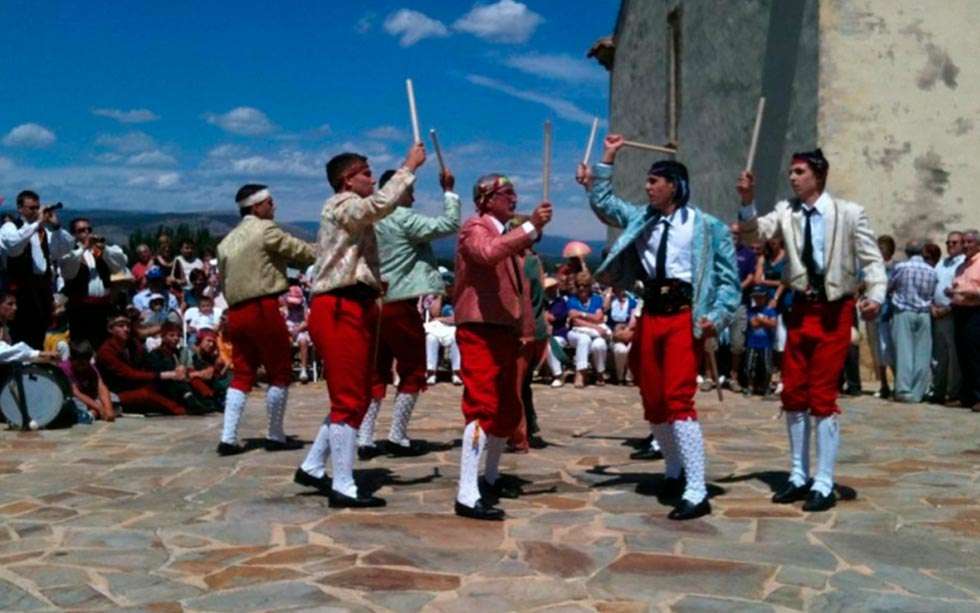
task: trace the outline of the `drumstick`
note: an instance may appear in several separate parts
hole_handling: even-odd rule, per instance
[[[671,154],[676,154],[677,150],[676,148],[662,146],[649,144],[633,141],[625,140],[623,142],[623,146],[645,150]]]
[[[414,93],[413,84],[411,79],[406,79],[406,86],[409,108],[411,122],[412,126],[414,142],[418,143],[422,142],[420,132],[415,99]]]
[[[435,129],[431,129],[429,134],[433,144],[436,153],[439,166],[442,173],[444,173],[446,169],[445,164],[442,153],[441,147],[438,139],[437,134]]]
[[[582,163],[586,166],[588,165],[593,147],[599,121],[599,117],[595,117],[592,124],[590,134],[587,143],[587,145]]]
[[[552,125],[549,119],[544,122],[544,140],[543,163],[543,174],[542,178],[543,186],[543,201],[549,201],[550,189],[551,162],[552,146]]]
[[[765,97],[760,97],[758,104],[756,117],[754,126],[748,155],[745,170],[747,172],[751,172],[753,165],[757,147],[765,105]]]

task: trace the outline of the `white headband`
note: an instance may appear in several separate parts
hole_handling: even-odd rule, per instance
[[[242,200],[237,202],[239,208],[245,208],[253,206],[266,200],[272,197],[268,189],[263,189]]]

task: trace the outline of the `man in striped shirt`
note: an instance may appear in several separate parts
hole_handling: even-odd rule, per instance
[[[921,402],[928,388],[932,353],[931,308],[938,279],[937,272],[922,259],[923,242],[914,240],[906,244],[905,251],[908,259],[896,265],[890,278],[888,290],[894,310],[892,329],[896,352],[895,400],[899,402],[916,403]]]

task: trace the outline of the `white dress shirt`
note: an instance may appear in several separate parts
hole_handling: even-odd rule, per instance
[[[657,273],[656,258],[663,230],[665,219],[671,226],[667,237],[666,271],[665,278],[681,280],[688,283],[692,283],[692,251],[694,216],[686,207],[680,207],[667,217],[662,217],[655,223],[651,222],[649,226],[636,240],[634,244],[638,252],[643,266],[650,278],[655,278]]]
[[[37,232],[42,222],[40,220],[32,223],[25,223],[19,228],[12,222],[8,221],[0,227],[0,243],[8,259],[22,255],[25,249],[30,245],[33,264],[34,274],[41,275],[47,273],[49,263],[45,260],[40,238]],[[63,229],[52,230],[45,227],[48,239],[49,255],[52,262],[56,261],[69,252],[73,243],[73,237]]]
[[[938,279],[934,295],[933,301],[937,306],[948,307],[951,305],[951,299],[944,293],[947,288],[951,287],[956,275],[957,268],[965,261],[965,254],[960,254],[954,257],[947,257],[940,260],[935,267]]]
[[[68,281],[76,277],[83,262],[89,271],[88,297],[103,297],[109,293],[97,271],[95,258],[90,249],[80,246],[70,251],[60,259],[60,267],[64,280]],[[106,245],[102,257],[106,263],[111,274],[122,272],[126,268],[127,258],[121,247],[114,245]]]
[[[520,227],[533,239],[537,237],[537,229],[530,221],[526,221]],[[488,215],[498,230],[502,235],[505,231],[505,225],[492,215]]]
[[[831,196],[825,190],[820,196],[812,207],[805,203],[801,203],[803,211],[808,211],[812,209],[817,209],[810,217],[813,254],[818,273],[822,273],[824,268],[825,240],[825,227],[824,222],[827,209],[831,203]],[[739,213],[739,220],[744,221],[749,220],[757,216],[757,210],[754,203],[741,207]],[[805,239],[806,215],[804,214],[801,224],[800,241],[800,251],[802,251]]]

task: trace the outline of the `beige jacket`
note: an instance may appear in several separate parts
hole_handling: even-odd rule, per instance
[[[862,280],[866,285],[865,296],[881,304],[885,300],[887,281],[883,260],[873,231],[863,208],[855,203],[831,197],[824,224],[824,259],[825,289],[828,300],[836,300],[846,295],[855,294]],[[799,201],[780,201],[772,212],[762,216],[754,216],[754,207],[744,207],[740,214],[741,238],[748,244],[772,238],[782,238],[785,244],[788,265],[784,267],[783,281],[800,292],[807,290],[807,276],[801,255],[803,247],[805,221]]]
[[[379,257],[374,223],[394,211],[403,192],[415,182],[415,175],[406,168],[401,168],[389,180],[382,189],[375,191],[371,196],[363,198],[349,191],[338,193],[328,199],[323,207],[317,241],[317,254],[313,277],[312,291],[314,295],[361,283],[382,291]]]
[[[289,288],[286,272],[287,263],[294,263],[300,266],[307,266],[316,259],[313,246],[286,233],[274,221],[261,219],[252,215],[247,215],[217,246],[219,268],[222,280],[224,296],[230,306],[258,297],[283,293]]]

